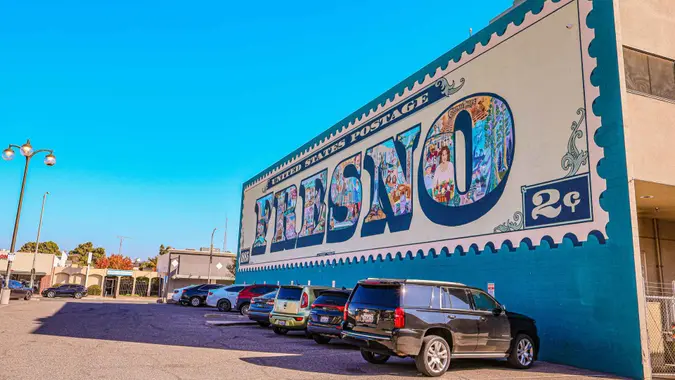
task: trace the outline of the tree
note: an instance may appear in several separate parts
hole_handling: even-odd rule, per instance
[[[153,257],[142,263],[141,262],[140,269],[143,270],[156,271],[158,257]]]
[[[94,248],[93,242],[87,242],[78,245],[77,247],[69,252],[69,258],[73,264],[77,264],[83,266],[87,266],[88,253],[91,252],[93,253],[92,262],[96,263],[100,258],[105,257],[105,249],[101,247]]]
[[[108,268],[110,269],[129,270],[133,270],[133,263],[131,258],[122,256],[123,255],[115,254],[108,258],[109,263]]]
[[[98,258],[94,263],[95,268],[100,269],[107,269],[110,265],[110,263],[107,257],[103,256],[103,257]]]
[[[61,252],[58,244],[52,241],[43,242],[39,243],[38,253],[53,254],[60,258]],[[35,252],[35,242],[26,242],[19,250],[19,252]]]
[[[231,273],[234,277],[236,275],[237,259],[237,257],[234,257],[232,263],[233,264],[228,264],[226,267]]]
[[[162,243],[159,248],[159,254],[160,256],[168,253],[170,251],[168,250],[174,249],[170,246],[166,246],[166,248]]]

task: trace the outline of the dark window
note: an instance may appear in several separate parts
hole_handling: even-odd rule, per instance
[[[348,298],[348,294],[338,293],[324,293],[318,297],[315,301],[316,304],[327,305],[344,306],[346,303]]]
[[[302,293],[302,288],[297,288],[283,287],[279,289],[279,293],[278,294],[277,299],[282,300],[287,300],[296,301],[300,300]]]
[[[673,100],[675,100],[675,61],[623,47],[626,82],[627,88],[632,91],[639,92]]]
[[[400,304],[400,294],[401,290],[400,286],[382,286],[362,285],[358,285],[354,292],[354,293],[350,302],[354,303],[367,304],[386,307],[389,308],[397,308]]]
[[[415,285],[409,284],[404,287],[403,292],[403,306],[411,308],[429,308],[431,305],[432,290],[433,286]]]
[[[228,290],[226,291],[231,292],[239,292],[245,287],[243,286],[233,286],[226,289]]]
[[[474,304],[477,310],[487,311],[491,311],[498,307],[497,303],[489,296],[485,292],[475,290],[471,290],[472,297],[474,302]]]
[[[262,297],[268,299],[272,299],[276,297],[277,292],[276,290],[272,292],[270,292],[268,293],[263,295]]]
[[[461,288],[443,288],[441,292],[441,300],[442,308],[447,309],[471,310],[469,299],[466,290]]]

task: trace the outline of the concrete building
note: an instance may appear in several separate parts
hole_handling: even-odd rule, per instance
[[[54,262],[57,260],[53,254],[46,254],[38,253],[35,257],[35,283],[38,288],[45,286],[51,285],[51,276]],[[29,282],[33,265],[33,261],[34,253],[22,252],[17,252],[12,267],[11,279],[21,281]],[[6,277],[7,261],[9,251],[4,250],[0,252],[0,276]]]
[[[168,291],[193,284],[206,283],[210,273],[211,283],[230,284],[234,282],[234,271],[233,267],[236,254],[229,252],[222,252],[218,249],[214,249],[210,266],[209,264],[210,258],[208,248],[203,248],[199,250],[189,249],[182,250],[178,249],[172,249],[166,254],[158,257],[157,268],[158,273],[165,279]]]
[[[675,293],[675,181],[673,141],[675,129],[675,0],[527,0],[502,14],[481,31],[243,184],[237,281],[348,286],[365,277],[401,277],[456,281],[494,290],[496,297],[510,309],[536,318],[541,340],[540,359],[641,379],[675,372]],[[341,84],[323,84],[312,92],[333,91]],[[405,54],[405,46],[388,57]],[[291,127],[280,129],[280,133],[294,133]],[[268,136],[272,145],[279,136]]]
[[[52,278],[53,280],[51,285],[70,284],[75,284],[84,285],[88,287],[94,285],[100,286],[102,290],[102,296],[107,297],[128,296],[144,296],[148,297],[153,296],[161,297],[163,293],[163,279],[157,272],[151,271],[129,270],[103,269],[89,268],[89,276],[87,279],[87,268],[74,265],[62,267],[54,267]]]

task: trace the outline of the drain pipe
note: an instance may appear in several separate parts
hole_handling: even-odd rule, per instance
[[[653,225],[655,241],[655,246],[657,259],[657,263],[658,269],[657,273],[659,277],[659,283],[662,284],[664,279],[663,272],[662,259],[660,241],[660,236],[658,223],[657,219],[653,218]]]

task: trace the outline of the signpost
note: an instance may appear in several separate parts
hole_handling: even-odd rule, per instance
[[[494,298],[495,296],[495,284],[493,283],[488,283],[487,286],[488,293]]]

